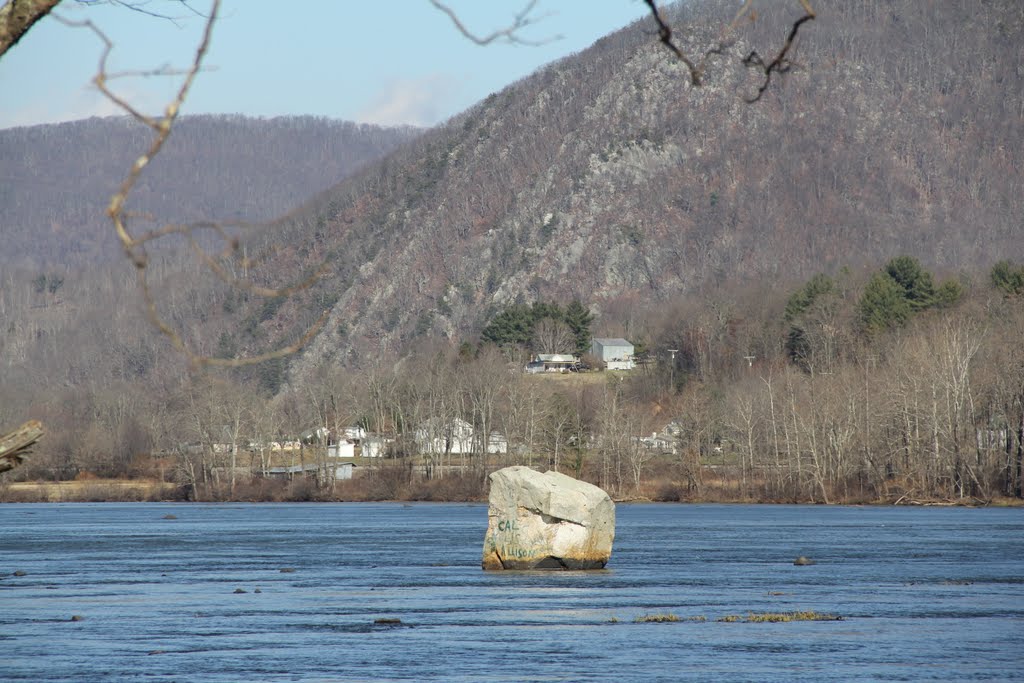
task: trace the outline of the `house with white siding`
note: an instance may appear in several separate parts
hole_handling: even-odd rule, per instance
[[[415,440],[420,452],[427,454],[469,454],[477,451],[477,441],[479,437],[471,424],[459,418],[447,421],[439,418],[433,418],[424,422],[415,432]],[[497,432],[491,432],[487,439],[486,450],[489,454],[506,453],[508,448],[507,439]]]
[[[591,354],[601,360],[609,370],[632,370],[635,366],[633,344],[622,338],[593,338],[591,348]]]
[[[527,366],[527,371],[531,373],[531,366],[535,368],[538,366],[542,368],[544,372],[565,372],[578,370],[580,361],[577,356],[570,354],[538,354],[533,362]]]

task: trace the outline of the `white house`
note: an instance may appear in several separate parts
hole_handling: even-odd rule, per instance
[[[664,433],[653,432],[650,436],[634,437],[635,441],[646,448],[653,451],[668,454],[668,453],[675,454],[677,450],[675,438]]]
[[[591,354],[600,359],[609,370],[630,370],[635,367],[634,358],[634,346],[626,340],[621,338],[593,338],[591,348]]]
[[[314,429],[310,429],[304,432],[300,436],[300,440],[303,444],[310,445],[321,443],[327,443],[330,436],[329,430],[325,427],[321,427]]]
[[[361,453],[362,457],[383,457],[386,453],[387,445],[394,440],[378,436],[367,436],[361,440]]]
[[[677,454],[679,446],[679,438],[683,431],[683,426],[679,420],[672,420],[659,432],[652,432],[650,436],[634,437],[635,441],[641,445],[651,450],[667,454]]]
[[[540,364],[545,372],[565,372],[571,370],[577,369],[579,364],[579,358],[571,354],[538,354],[534,362],[527,366],[527,372],[531,371],[531,366],[536,367],[536,364]]]
[[[433,454],[446,453],[459,454],[475,452],[475,431],[472,425],[466,421],[459,418],[449,421],[445,421],[439,418],[431,418],[416,430],[414,438],[421,453],[428,453]],[[496,432],[491,432],[486,447],[487,453],[506,453],[508,448],[507,439],[502,435]]]
[[[367,433],[364,428],[357,426],[353,426],[351,427],[347,427],[342,430],[342,434],[344,438],[352,440],[359,440],[367,438]]]
[[[508,441],[505,436],[497,432],[491,432],[488,439],[487,449],[487,453],[492,454],[504,454],[508,452]]]
[[[355,458],[355,447],[353,443],[349,441],[342,441],[338,443],[329,445],[327,449],[327,456],[330,458]]]

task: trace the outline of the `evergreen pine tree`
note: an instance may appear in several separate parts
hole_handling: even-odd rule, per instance
[[[585,353],[589,350],[591,341],[591,325],[594,318],[592,314],[583,306],[579,300],[574,299],[566,308],[564,316],[565,321],[572,331],[575,338],[576,353],[581,354]]]

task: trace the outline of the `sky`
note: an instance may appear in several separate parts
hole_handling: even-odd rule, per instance
[[[640,0],[538,0],[530,15],[538,21],[518,34],[541,45],[476,44],[461,35],[445,14],[422,0],[223,0],[205,65],[181,113],[232,113],[252,116],[311,115],[385,125],[406,124],[424,126],[440,123],[546,64],[584,49],[602,36],[645,16],[647,9]],[[49,17],[39,22],[0,61],[0,129],[122,113],[91,85],[104,46],[93,32]],[[134,72],[184,68],[190,65],[205,20],[172,0],[142,0],[144,11],[171,15],[173,21],[96,0],[64,0],[54,12],[70,22],[92,21],[114,43],[107,72]],[[447,0],[465,26],[479,36],[510,25],[529,0]],[[115,90],[146,114],[158,114],[178,89],[180,77],[135,75],[110,81]],[[208,0],[193,0],[191,7],[206,13]]]

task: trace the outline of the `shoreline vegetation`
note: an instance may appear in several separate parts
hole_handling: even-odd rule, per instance
[[[289,480],[255,480],[237,487],[233,496],[228,490],[211,489],[198,496],[189,486],[150,478],[128,479],[89,478],[66,481],[34,481],[0,482],[0,503],[180,502],[184,503],[229,502],[273,503],[282,502],[404,502],[482,503],[487,501],[486,486],[478,474],[452,476],[431,480],[395,477],[393,471],[383,475],[378,472],[320,487],[312,479],[300,478]],[[785,504],[820,505],[823,501],[797,497],[774,497],[743,494],[733,482],[721,481],[707,487],[698,495],[680,494],[678,482],[660,479],[644,482],[635,494],[612,496],[617,504],[669,503],[688,504]],[[974,498],[931,498],[904,494],[885,498],[854,497],[829,499],[829,505],[1004,507],[1024,507],[1024,501],[1013,497]]]
[[[615,499],[673,502],[951,504],[983,505],[1006,498],[1024,500],[1024,282],[1024,266],[1002,262],[956,296],[911,257],[896,257],[864,283],[851,271],[813,277],[784,300],[783,291],[762,302],[752,298],[681,302],[636,321],[633,369],[609,369],[582,352],[577,370],[533,372],[528,328],[554,326],[566,334],[555,348],[573,345],[567,310],[588,311],[583,303],[515,305],[493,317],[478,343],[434,340],[346,366],[331,359],[303,371],[277,367],[288,382],[262,393],[240,367],[158,382],[141,392],[126,384],[33,402],[25,416],[47,425],[47,434],[5,482],[82,481],[86,483],[33,491],[30,487],[0,489],[0,499],[340,501],[482,501],[488,472],[511,464],[556,470],[601,487]],[[174,485],[152,491],[96,482],[148,479]]]

